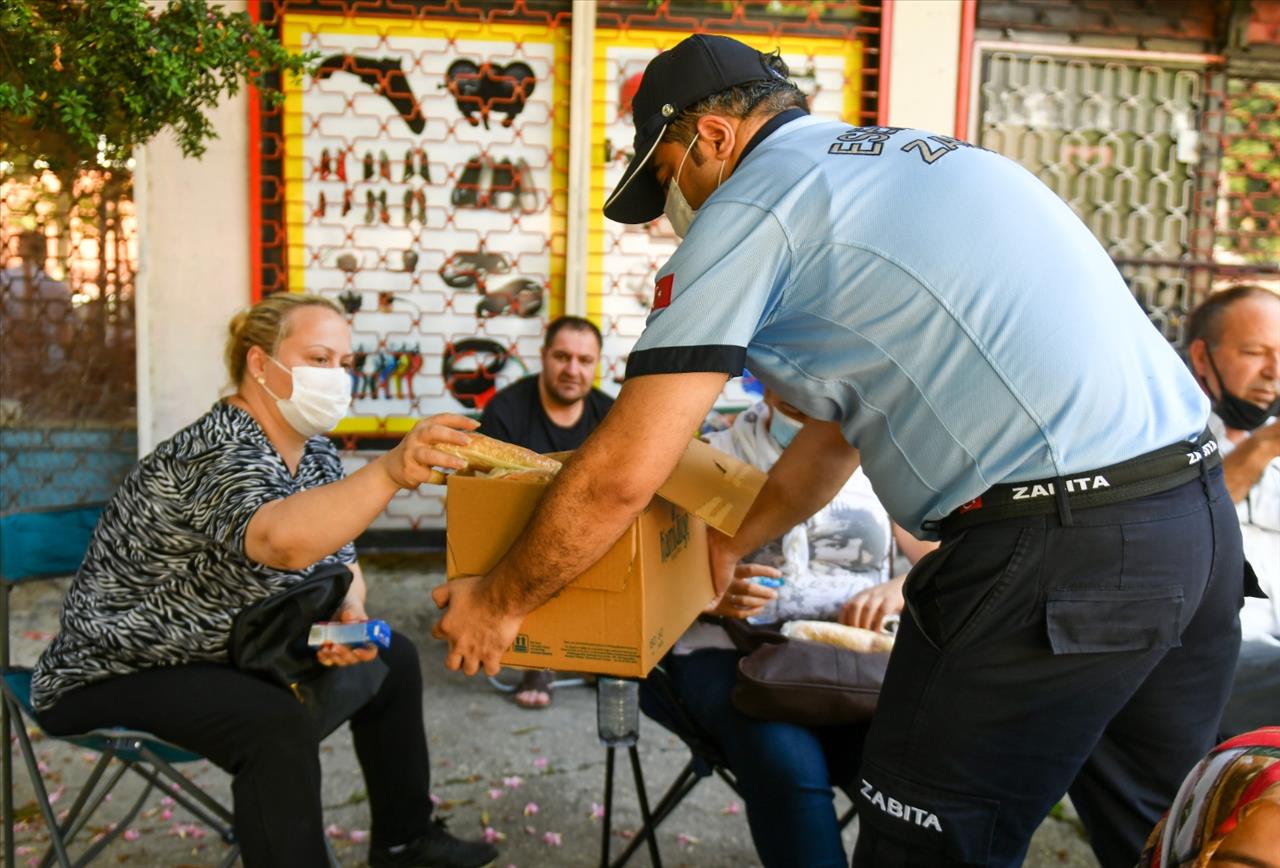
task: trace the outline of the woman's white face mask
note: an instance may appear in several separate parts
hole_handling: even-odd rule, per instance
[[[263,377],[257,377],[258,382],[275,401],[285,421],[302,436],[309,437],[331,431],[346,414],[351,402],[351,381],[346,369],[339,368],[303,366],[287,367],[273,357],[269,357],[271,361],[291,375],[293,382],[291,398],[281,399],[270,390]]]
[[[668,185],[664,211],[677,237],[683,239],[698,211],[690,206],[679,185],[679,179],[686,161],[700,135],[696,133],[685,152],[675,175]],[[724,162],[722,160],[717,180],[717,190],[723,179]]]

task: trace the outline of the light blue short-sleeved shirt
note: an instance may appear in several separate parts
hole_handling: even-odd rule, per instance
[[[759,143],[700,209],[683,243],[658,274],[654,308],[628,363],[627,376],[711,370],[736,375],[745,366],[786,400],[817,419],[838,421],[892,517],[915,534],[995,484],[1069,475],[1110,465],[1202,433],[1208,419],[1209,403],[1175,352],[1144,315],[1104,249],[1067,205],[1025,169],[1002,156],[943,136],[902,128],[858,128],[803,116],[780,127]]]

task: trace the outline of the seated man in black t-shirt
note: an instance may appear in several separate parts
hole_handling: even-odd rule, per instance
[[[591,385],[596,375],[602,341],[598,328],[589,320],[572,316],[561,316],[548,325],[541,353],[541,372],[522,379],[498,392],[486,405],[479,430],[483,434],[528,448],[541,453],[577,449],[600,422],[613,403],[613,399]],[[549,705],[553,673],[548,670],[529,670],[514,695],[516,703],[525,708],[543,708]]]

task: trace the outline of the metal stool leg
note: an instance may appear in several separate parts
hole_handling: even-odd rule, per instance
[[[600,868],[609,868],[609,859],[614,780],[614,773],[615,751],[614,747],[606,747],[606,756],[604,808],[602,827],[602,846]]]
[[[658,848],[653,820],[649,808],[646,790],[637,747],[633,744],[629,749],[630,758],[643,822],[647,835],[650,854],[653,868],[661,868],[662,864]]]
[[[19,734],[18,740],[39,807],[45,820],[50,836],[51,846],[62,868],[72,868],[70,861],[60,834],[56,816],[48,801],[48,794],[43,782],[35,755],[24,729]]]

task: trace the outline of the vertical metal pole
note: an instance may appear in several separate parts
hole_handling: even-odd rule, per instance
[[[570,120],[569,139],[569,163],[567,183],[567,222],[565,314],[587,316],[588,255],[591,184],[591,149],[593,109],[592,105],[594,38],[596,19],[596,1],[580,1],[572,5],[570,105],[568,115]]]

